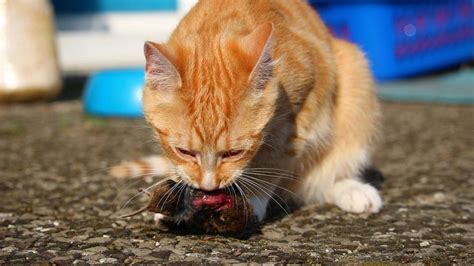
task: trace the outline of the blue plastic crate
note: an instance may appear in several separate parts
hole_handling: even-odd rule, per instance
[[[335,35],[358,44],[367,55],[371,63],[374,74],[378,80],[386,80],[409,76],[458,64],[473,58],[474,54],[474,9],[472,0],[454,0],[410,1],[406,0],[398,1],[373,1],[319,1],[310,1],[316,8],[325,22]]]

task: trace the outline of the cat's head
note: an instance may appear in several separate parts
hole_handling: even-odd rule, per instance
[[[203,36],[191,40],[171,41],[165,45],[147,42],[145,46],[146,66],[146,84],[143,97],[145,117],[154,129],[164,152],[176,168],[176,173],[185,183],[204,190],[213,190],[225,187],[233,182],[254,157],[262,144],[264,136],[264,129],[274,113],[278,96],[277,82],[273,78],[273,64],[271,54],[273,39],[273,25],[269,23],[258,26],[248,34],[215,38]]]

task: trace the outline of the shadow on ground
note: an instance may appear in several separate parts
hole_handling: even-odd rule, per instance
[[[473,125],[474,107],[384,104],[385,121],[384,140],[376,156],[376,165],[389,177],[382,190],[385,206],[381,213],[367,217],[348,214],[329,206],[310,206],[287,217],[264,226],[261,233],[246,239],[239,239],[217,236],[175,234],[153,224],[149,214],[128,219],[117,218],[121,214],[126,213],[143,204],[146,199],[139,197],[125,208],[120,209],[136,192],[138,188],[149,186],[153,180],[115,181],[105,174],[107,167],[121,160],[140,157],[158,150],[142,120],[103,120],[84,116],[77,101],[47,104],[0,106],[0,263],[23,263],[47,261],[57,263],[112,263],[116,262],[137,263],[153,263],[178,261],[220,263],[254,262],[259,263],[375,262],[380,261],[449,263],[474,264],[474,180]]]

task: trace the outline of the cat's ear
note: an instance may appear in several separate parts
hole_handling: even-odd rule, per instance
[[[146,68],[145,66],[146,80],[147,82],[151,82],[151,86],[161,89],[170,90],[168,89],[181,87],[181,78],[179,73],[176,68],[173,64],[171,60],[171,56],[169,52],[164,45],[146,41],[144,45],[144,52],[146,60]]]
[[[268,80],[272,78],[273,74],[273,61],[271,56],[271,52],[274,40],[273,35],[274,28],[273,23],[266,23],[260,25],[255,29],[251,33],[239,40],[239,46],[241,51],[245,55],[248,66],[252,69],[249,78],[252,85],[258,89],[262,88]]]

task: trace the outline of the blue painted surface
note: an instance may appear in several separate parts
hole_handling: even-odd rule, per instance
[[[311,1],[316,7],[323,19],[336,36],[349,40],[359,45],[369,58],[374,74],[378,80],[389,80],[419,74],[464,62],[474,57],[474,7],[471,0],[460,0],[442,1],[438,0],[424,1],[362,1],[352,2],[343,0],[337,1],[323,1]]]
[[[58,14],[96,13],[109,12],[132,12],[155,11],[173,11],[177,10],[177,0],[52,0],[55,11]]]
[[[474,69],[467,69],[460,71],[437,76],[433,76],[422,78],[383,84],[378,84],[378,94],[381,99],[389,101],[414,102],[435,102],[453,104],[474,104]]]
[[[141,99],[144,82],[144,73],[143,69],[119,69],[117,70],[109,70],[97,72],[90,77],[86,85],[86,89],[83,98],[84,109],[88,113],[94,115],[110,117],[142,117],[143,115]]]

